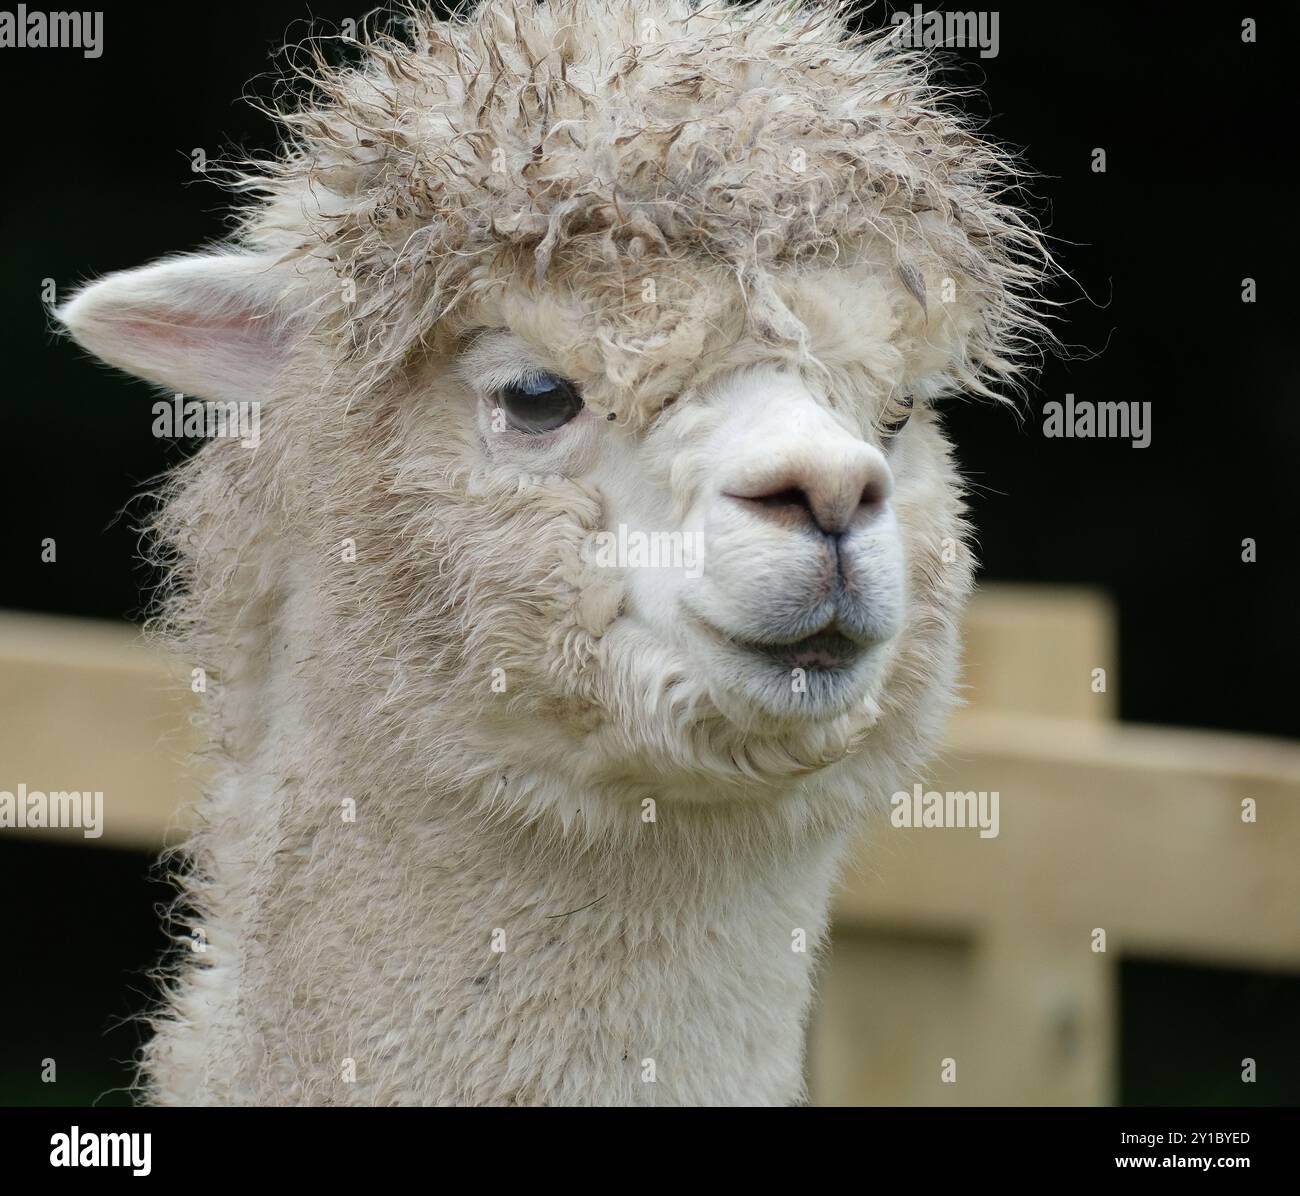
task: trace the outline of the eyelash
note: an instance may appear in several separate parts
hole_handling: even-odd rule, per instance
[[[907,395],[898,400],[891,400],[890,405],[878,425],[878,431],[882,440],[888,445],[906,426],[915,410],[915,396]]]

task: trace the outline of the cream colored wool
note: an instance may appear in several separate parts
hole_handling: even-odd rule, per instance
[[[200,806],[177,939],[202,927],[209,949],[183,953],[143,1063],[148,1098],[163,1104],[783,1104],[803,1100],[802,1042],[816,954],[842,849],[890,793],[919,777],[955,695],[959,621],[971,578],[959,482],[930,400],[949,392],[992,393],[1041,333],[1032,295],[1048,258],[1010,198],[1016,170],[930,88],[926,61],[889,37],[853,35],[845,11],[766,1],[744,9],[671,0],[562,0],[542,6],[491,1],[448,23],[416,11],[401,37],[371,40],[345,69],[308,55],[309,96],[283,114],[284,152],[238,171],[243,220],[231,244],[94,283],[61,311],[70,333],[100,357],[159,384],[212,399],[264,401],[260,448],[214,440],[170,479],[154,531],[172,579],[160,630],[210,680],[202,714],[217,775]],[[788,710],[741,683],[698,624],[768,618],[803,573],[805,540],[725,506],[735,471],[776,462],[813,488],[861,468],[890,493],[882,520],[854,559],[887,629],[847,699]],[[523,361],[575,381],[588,411],[559,435],[531,444],[493,431],[491,385]],[[710,532],[700,583],[596,566],[583,545],[617,525]],[[916,399],[910,424],[887,446],[879,429],[907,395]]]

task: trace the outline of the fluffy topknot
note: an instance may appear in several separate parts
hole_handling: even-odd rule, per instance
[[[767,0],[743,7],[676,0],[555,0],[545,5],[487,0],[462,15],[443,20],[424,8],[406,11],[400,32],[365,37],[357,64],[331,67],[314,44],[299,71],[309,97],[275,111],[288,136],[280,157],[242,169],[238,185],[259,198],[244,211],[242,239],[294,261],[320,323],[367,382],[379,381],[450,314],[514,285],[572,302],[590,318],[593,339],[635,354],[666,345],[681,325],[699,317],[700,290],[739,286],[753,334],[771,343],[799,343],[801,331],[773,284],[783,273],[820,265],[884,260],[934,323],[936,287],[959,297],[964,320],[947,373],[953,386],[982,393],[1015,373],[1015,361],[1042,331],[1033,296],[1049,259],[1035,228],[1006,197],[1020,176],[1012,159],[976,134],[930,81],[926,55],[904,49],[893,31],[858,32],[848,6]]]

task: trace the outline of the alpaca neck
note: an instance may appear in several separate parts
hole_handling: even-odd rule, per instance
[[[455,991],[440,1017],[458,1044],[439,1053],[450,1082],[438,1095],[458,1100],[569,1104],[648,1104],[791,1103],[803,1095],[803,1030],[811,993],[811,955],[824,931],[837,843],[824,841],[768,850],[763,858],[745,857],[736,838],[728,851],[708,849],[730,818],[693,833],[688,825],[666,834],[661,823],[646,826],[639,839],[618,848],[577,850],[536,835],[500,835],[491,854],[494,867],[458,885],[444,940],[456,962],[444,980]],[[482,827],[472,827],[463,849],[483,853]],[[484,1061],[481,1043],[497,1044]]]
[[[438,799],[433,816],[416,820],[379,802],[359,801],[356,822],[291,834],[267,860],[265,884],[250,889],[238,934],[251,940],[238,986],[241,1007],[259,1012],[254,1025],[238,1024],[239,1050],[249,1043],[242,1097],[261,1103],[460,1104],[786,1104],[803,1098],[803,1027],[811,996],[812,957],[824,932],[841,833],[777,837],[742,808],[659,807],[659,820],[621,846],[581,847],[569,836],[488,820],[474,808]],[[281,831],[299,820],[292,808],[279,818]]]

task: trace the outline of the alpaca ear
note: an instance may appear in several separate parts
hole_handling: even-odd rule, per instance
[[[173,391],[220,402],[260,397],[286,361],[300,327],[286,312],[284,276],[272,258],[254,254],[223,252],[169,258],[142,268],[114,273],[88,285],[57,310],[57,317],[80,346],[109,364]]]

